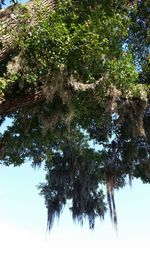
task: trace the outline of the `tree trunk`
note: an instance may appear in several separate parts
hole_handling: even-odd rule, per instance
[[[4,9],[0,10],[0,72],[3,77],[4,73],[9,65],[14,65],[14,59],[12,55],[14,48],[14,39],[15,33],[19,28],[20,18],[20,14],[25,14],[23,13],[28,12],[30,18],[27,23],[31,23],[34,27],[36,20],[36,12],[39,8],[46,7],[46,10],[49,11],[55,8],[55,0],[42,0],[36,1],[32,0],[25,4],[26,8],[22,8],[21,4],[16,4],[8,7]],[[14,98],[12,100],[4,98],[1,94],[0,97],[0,116],[1,118],[18,109],[24,107],[34,105],[39,102],[44,101],[45,97],[43,93],[41,88],[35,91],[37,92],[33,92],[29,94]]]

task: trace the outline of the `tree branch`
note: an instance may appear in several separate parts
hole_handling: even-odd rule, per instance
[[[10,100],[6,100],[1,98],[0,101],[0,116],[2,117],[6,116],[12,112],[20,108],[31,106],[32,106],[45,100],[45,97],[42,90],[37,92],[31,93],[30,94],[20,97],[18,97],[14,99]]]
[[[71,76],[68,82],[68,85],[75,91],[80,91],[95,90],[96,88],[97,87],[103,84],[103,82],[107,79],[107,75],[102,76],[100,79],[99,79],[94,82],[95,83],[89,83],[91,84],[87,83],[88,84],[80,82],[76,80],[73,76]]]

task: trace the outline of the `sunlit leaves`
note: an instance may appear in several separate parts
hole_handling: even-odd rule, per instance
[[[122,14],[117,13],[115,10],[111,13],[104,9],[103,5],[98,2],[95,8],[75,1],[60,1],[55,11],[48,15],[43,14],[43,12],[39,10],[39,18],[35,26],[33,27],[29,25],[26,29],[26,35],[24,35],[24,24],[23,27],[23,33],[20,29],[19,45],[22,52],[32,73],[36,71],[37,80],[42,80],[45,75],[50,74],[57,70],[65,72],[68,74],[72,73],[80,80],[87,82],[91,82],[101,76],[105,72],[110,71],[105,63],[109,60],[114,59],[118,60],[122,56],[121,51],[123,42],[127,36],[127,32],[129,21],[126,13],[122,9]]]

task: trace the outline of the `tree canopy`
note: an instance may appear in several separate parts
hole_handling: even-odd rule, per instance
[[[117,226],[117,215],[114,194],[114,190],[122,187],[134,177],[141,178],[143,182],[149,182],[150,169],[149,164],[149,95],[150,81],[149,72],[150,58],[149,54],[150,32],[149,23],[150,5],[149,1],[126,1],[81,0],[37,1],[33,0],[25,4],[15,4],[0,11],[0,47],[0,114],[1,124],[8,116],[11,120],[11,124],[4,133],[0,135],[0,159],[2,164],[18,166],[22,164],[27,160],[31,160],[33,167],[39,166],[43,161],[47,172],[46,183],[39,186],[40,192],[44,197],[48,212],[48,225],[51,230],[55,216],[59,216],[64,206],[68,204],[74,220],[83,223],[84,219],[88,217],[90,229],[94,227],[96,217],[103,219],[108,207],[113,223]],[[106,195],[103,188],[106,187]]]

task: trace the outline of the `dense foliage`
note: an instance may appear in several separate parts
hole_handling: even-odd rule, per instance
[[[141,178],[143,182],[149,182],[150,170],[149,166],[150,150],[149,103],[148,99],[150,75],[149,68],[149,32],[149,14],[150,6],[149,1],[130,1],[122,0],[118,1],[88,0],[77,1],[69,0],[63,1],[59,0],[55,9],[50,12],[47,6],[41,6],[41,1],[36,1],[34,7],[34,15],[30,11],[27,5],[16,6],[13,12],[19,22],[19,27],[17,28],[10,24],[5,33],[13,33],[12,48],[2,60],[0,71],[0,106],[1,124],[8,114],[12,123],[0,137],[0,159],[3,164],[18,166],[22,164],[27,160],[31,160],[33,167],[39,166],[44,162],[47,173],[46,178],[46,183],[40,185],[40,192],[44,197],[48,212],[48,227],[52,227],[55,216],[59,216],[64,206],[68,204],[74,220],[83,223],[84,219],[89,218],[89,227],[93,229],[96,217],[104,218],[108,206],[113,223],[117,225],[117,217],[114,196],[114,190],[123,187],[127,182],[131,182],[134,177]],[[39,102],[33,101],[33,94],[40,92],[44,97]],[[132,103],[132,97],[136,98]],[[9,105],[14,106],[12,110]],[[26,105],[22,104],[27,101]]]
[[[49,83],[53,77],[57,78],[58,73],[62,74],[64,82],[63,87],[69,83],[69,79],[72,75],[77,80],[84,83],[91,83],[97,80],[101,77],[105,77],[104,81],[98,91],[100,95],[107,94],[111,87],[118,89],[119,93],[125,96],[137,96],[148,90],[148,86],[141,85],[137,68],[136,61],[140,59],[140,67],[146,68],[149,50],[149,37],[147,37],[149,33],[148,6],[148,1],[143,8],[143,1],[131,6],[125,1],[117,1],[116,5],[113,1],[91,1],[73,1],[69,0],[63,1],[59,0],[57,5],[55,11],[47,12],[47,7],[40,7],[40,3],[36,2],[36,17],[31,19],[32,16],[24,6],[19,7],[16,11],[20,13],[19,22],[19,29],[15,30],[14,52],[11,55],[14,59],[13,63],[9,62],[3,69],[2,76],[0,79],[1,91],[6,97],[9,95],[14,96],[30,92],[37,89],[47,81]],[[145,27],[135,25],[137,21],[142,21]],[[139,34],[141,39],[140,46],[138,40]],[[15,57],[19,53],[19,57]]]

